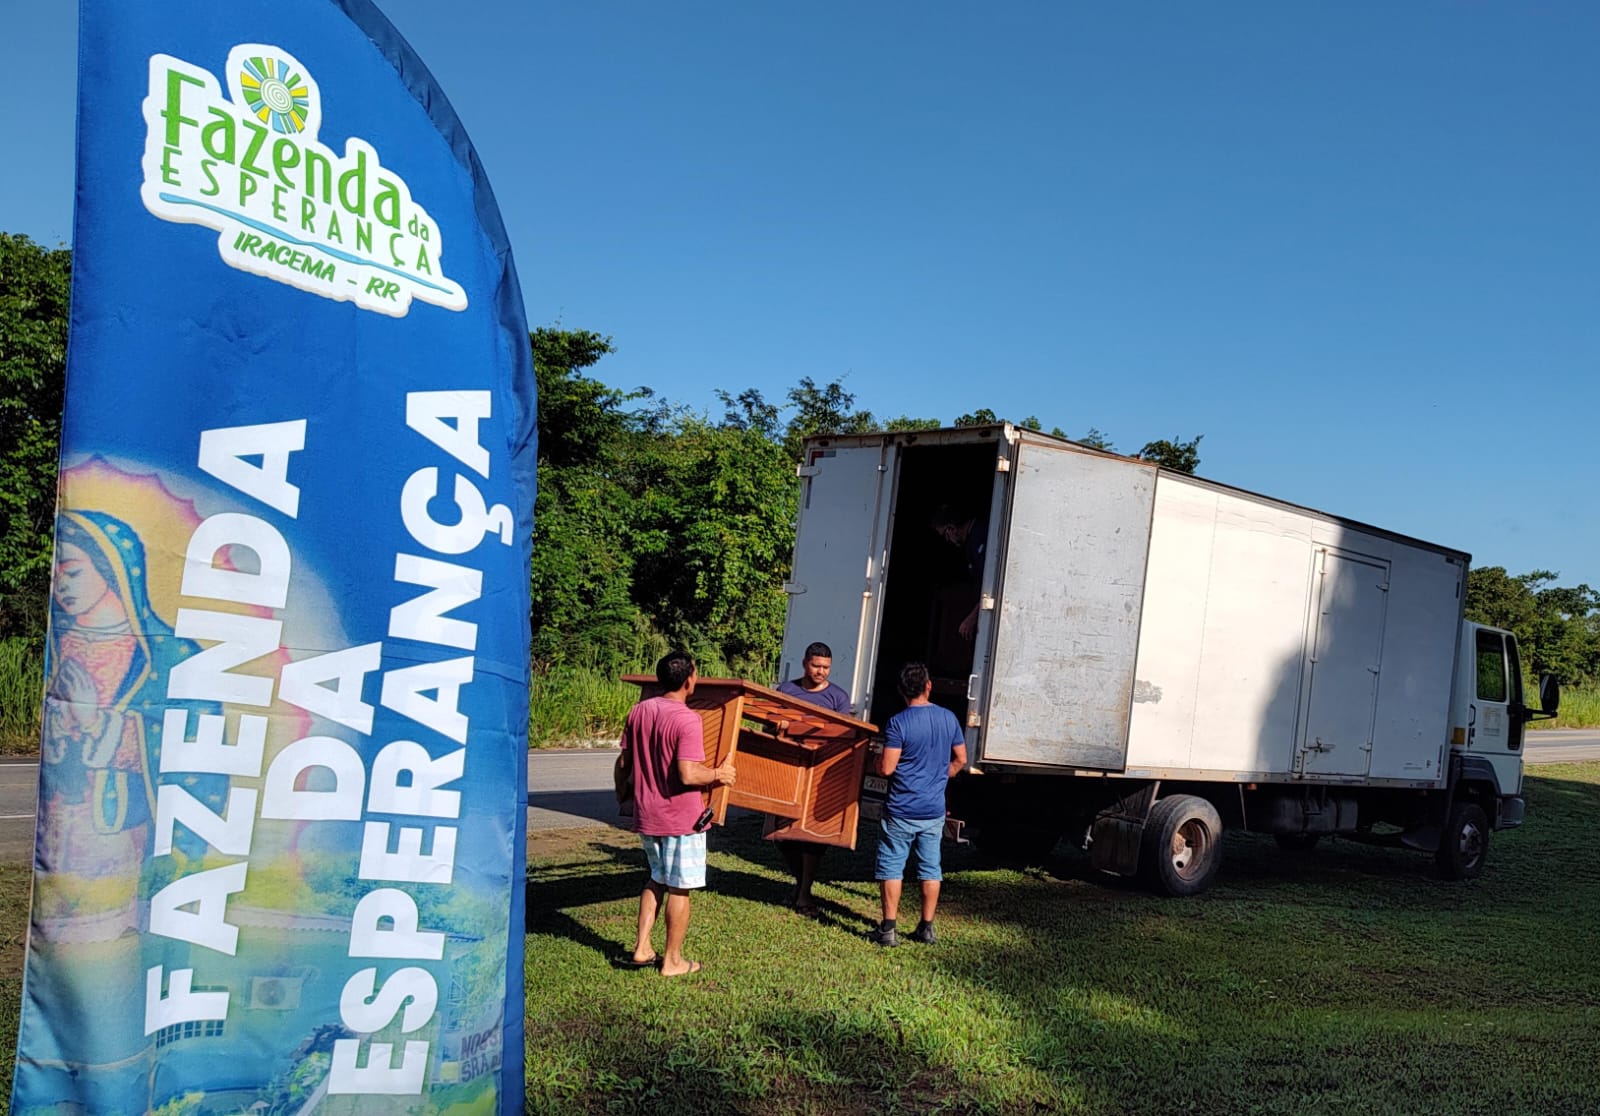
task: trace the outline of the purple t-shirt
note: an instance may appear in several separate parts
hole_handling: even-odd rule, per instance
[[[701,788],[685,788],[677,777],[677,760],[705,761],[701,716],[681,702],[658,696],[639,703],[627,714],[620,747],[634,773],[634,831],[649,836],[682,836],[691,834],[704,805]]]
[[[821,691],[812,691],[805,688],[800,680],[787,680],[777,687],[778,692],[797,697],[812,704],[846,715],[851,715],[849,694],[842,688],[830,682]]]

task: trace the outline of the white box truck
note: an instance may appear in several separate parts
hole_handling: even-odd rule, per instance
[[[897,673],[908,660],[925,662],[934,678],[934,697],[965,723],[970,769],[950,785],[950,806],[982,848],[1007,857],[1044,857],[1064,836],[1086,845],[1097,868],[1142,877],[1158,892],[1180,896],[1205,890],[1219,868],[1223,825],[1274,835],[1286,849],[1306,849],[1328,835],[1431,851],[1443,876],[1464,879],[1482,870],[1491,831],[1520,825],[1523,728],[1532,717],[1552,714],[1560,696],[1548,679],[1541,684],[1543,713],[1525,705],[1515,637],[1463,619],[1468,554],[1005,424],[944,430],[816,437],[807,442],[782,662],[783,677],[797,676],[805,645],[819,639],[833,648],[833,679],[850,690],[855,716],[883,725],[899,708]]]

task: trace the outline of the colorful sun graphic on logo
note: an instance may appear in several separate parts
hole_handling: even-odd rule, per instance
[[[304,79],[287,62],[271,57],[249,57],[243,61],[239,79],[247,106],[264,123],[270,124],[275,131],[286,134],[298,133],[304,130],[310,106],[310,95]]]

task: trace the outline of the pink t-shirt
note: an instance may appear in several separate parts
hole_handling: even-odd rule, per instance
[[[656,696],[639,703],[627,714],[620,747],[634,771],[634,831],[649,836],[681,836],[693,833],[695,823],[703,809],[704,796],[700,788],[685,788],[677,777],[677,760],[705,761],[701,717],[682,702]]]

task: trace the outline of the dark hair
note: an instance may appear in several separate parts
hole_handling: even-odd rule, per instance
[[[921,696],[929,680],[929,672],[924,663],[912,661],[903,666],[899,674],[898,689],[902,697],[908,701]]]
[[[656,665],[656,678],[666,692],[673,693],[682,689],[696,669],[695,661],[686,651],[674,650],[666,654]]]
[[[930,522],[931,529],[935,531],[942,531],[945,527],[956,526],[965,521],[956,519],[957,513],[951,504],[945,503],[939,505],[933,513]]]
[[[833,654],[830,647],[825,643],[818,641],[812,643],[807,646],[802,657],[802,663],[816,656],[832,660]]]

